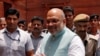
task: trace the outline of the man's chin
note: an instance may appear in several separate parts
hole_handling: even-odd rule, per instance
[[[78,34],[82,35],[85,35],[87,33],[84,32],[82,32]]]

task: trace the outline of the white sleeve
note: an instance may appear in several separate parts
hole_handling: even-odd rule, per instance
[[[82,41],[79,36],[75,36],[72,40],[68,50],[68,56],[85,56],[85,49]]]

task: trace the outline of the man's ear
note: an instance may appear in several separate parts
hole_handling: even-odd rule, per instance
[[[67,21],[66,23],[66,18],[65,20],[64,18],[63,22],[66,26]]]

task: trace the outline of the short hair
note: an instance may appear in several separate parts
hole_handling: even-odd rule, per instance
[[[20,11],[18,11],[14,8],[8,8],[10,9],[6,10],[5,15],[6,18],[8,15],[16,15],[19,19],[19,14],[20,16],[19,12]]]
[[[19,20],[18,25],[21,24],[25,25],[26,24],[25,20]]]
[[[74,9],[70,6],[65,6],[64,8],[63,6],[63,11],[64,13],[68,12],[72,12],[73,16],[74,14]]]
[[[95,14],[91,14],[93,15],[90,15],[90,20],[95,19],[99,19],[99,15]]]
[[[35,21],[36,20],[41,21],[42,25],[44,22],[43,18],[38,16],[34,16],[31,20],[31,22]]]

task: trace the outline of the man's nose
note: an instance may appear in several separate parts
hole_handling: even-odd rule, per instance
[[[51,22],[47,25],[52,26],[54,24]]]
[[[35,27],[38,27],[37,23],[36,25],[35,23]]]
[[[84,31],[86,29],[83,27],[81,27],[81,30]]]
[[[13,21],[15,20],[11,20],[11,23],[15,22]]]

